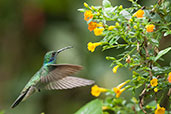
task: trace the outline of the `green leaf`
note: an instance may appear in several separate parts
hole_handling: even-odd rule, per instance
[[[104,8],[108,8],[112,6],[111,5],[110,1],[106,0],[103,0],[103,4],[102,2]]]
[[[155,56],[154,63],[156,61],[162,56],[171,50],[171,47],[169,47],[165,49],[160,51],[156,57]]]
[[[164,36],[170,35],[168,34],[171,34],[171,30],[170,30],[166,32],[165,31]]]
[[[84,106],[79,110],[74,114],[102,114],[102,102],[100,100],[96,99],[90,102]]]
[[[127,20],[131,19],[131,15],[128,11],[124,10],[123,10],[119,13],[122,15],[127,19],[129,19]]]

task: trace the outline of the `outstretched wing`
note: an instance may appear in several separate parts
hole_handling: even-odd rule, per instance
[[[66,77],[65,77],[56,81],[52,82],[45,86],[45,89],[50,90],[52,90],[57,89],[55,90],[62,89],[70,89],[83,86],[90,85],[94,83],[94,81],[81,78],[68,76]]]
[[[84,86],[93,84],[94,82],[94,81],[81,78],[76,77],[72,77],[72,75],[73,75],[77,72],[82,69],[82,66],[77,65],[63,64],[57,65],[59,64],[51,64],[53,65],[48,65],[48,70],[50,71],[46,76],[42,76],[40,80],[41,83],[43,83],[45,89],[49,90],[58,89],[70,89],[72,88]]]
[[[50,64],[52,65],[48,65],[48,70],[50,71],[47,75],[43,76],[41,76],[40,82],[46,84],[56,81],[58,81],[58,80],[63,78],[67,76],[70,76],[74,74],[82,69],[82,66],[77,65],[63,64]]]

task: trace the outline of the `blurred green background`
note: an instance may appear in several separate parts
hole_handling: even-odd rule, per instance
[[[45,114],[72,114],[75,112],[86,103],[95,98],[90,95],[90,86],[69,90],[55,91],[43,91],[34,95],[14,109],[10,109],[10,106],[18,96],[20,92],[31,77],[42,65],[44,55],[47,51],[60,49],[66,46],[71,46],[75,47],[62,53],[58,56],[57,63],[66,63],[83,65],[84,69],[76,75],[76,76],[95,80],[97,84],[103,87],[111,88],[132,76],[129,70],[123,68],[118,70],[118,74],[113,74],[110,65],[111,61],[105,60],[105,56],[110,55],[117,56],[122,50],[111,49],[107,51],[101,52],[101,47],[98,47],[94,53],[88,52],[87,48],[87,44],[89,41],[93,42],[98,41],[102,38],[98,37],[95,37],[93,33],[88,31],[86,22],[83,19],[83,14],[77,11],[77,9],[83,7],[84,1],[80,0],[23,0],[25,1],[17,0],[0,0],[0,110],[5,110],[6,114],[40,114],[41,112],[45,112]],[[123,0],[111,0],[113,5],[122,5],[125,7],[131,6],[130,2]],[[102,0],[87,0],[86,2],[91,5],[101,5]],[[142,0],[140,4],[147,6],[156,2],[156,0]],[[168,47],[170,39],[166,38],[162,41],[161,48]],[[169,65],[171,53],[163,57],[167,60],[161,63],[163,65]],[[132,97],[127,95],[127,98]]]

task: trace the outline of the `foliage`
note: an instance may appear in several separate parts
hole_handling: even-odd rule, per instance
[[[1,112],[0,110],[0,114],[5,114],[5,111],[3,109]]]
[[[120,49],[118,48],[123,48],[124,52],[118,55],[117,57],[107,56],[106,59],[112,61],[111,66],[114,66],[113,71],[115,73],[117,73],[117,69],[124,67],[130,69],[132,72],[132,78],[129,80],[122,83],[116,87],[112,89],[106,89],[106,91],[99,91],[105,88],[103,88],[96,86],[96,90],[91,90],[100,93],[104,92],[106,96],[103,100],[103,105],[101,108],[104,114],[113,113],[119,113],[123,114],[128,113],[153,113],[157,114],[160,110],[163,113],[168,112],[169,107],[169,103],[171,91],[171,83],[168,82],[167,76],[171,70],[171,66],[161,66],[158,62],[164,59],[160,58],[171,50],[171,46],[166,48],[167,49],[159,50],[160,40],[164,37],[171,35],[171,3],[167,0],[159,0],[156,4],[149,7],[145,7],[138,4],[136,0],[129,0],[132,4],[132,6],[124,9],[122,5],[118,6],[114,6],[107,0],[103,0],[102,6],[90,6],[86,3],[84,3],[85,8],[79,9],[80,12],[84,12],[84,18],[88,25],[88,29],[91,31],[94,31],[95,36],[102,37],[102,40],[94,43],[90,42],[88,46],[88,51],[94,52],[97,46],[102,46],[104,51],[113,48]],[[135,95],[135,91],[140,90],[143,88],[142,92],[138,96],[132,96],[131,102],[126,101],[124,98],[120,98],[120,94],[124,91],[131,92]],[[126,87],[122,88],[125,84],[129,84]],[[90,108],[88,105],[85,107]]]
[[[100,100],[96,99],[97,100],[94,100],[87,104],[74,114],[83,114],[81,113],[88,114],[102,114],[102,109],[101,111],[102,103]]]

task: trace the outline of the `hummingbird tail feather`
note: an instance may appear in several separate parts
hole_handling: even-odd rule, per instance
[[[21,94],[15,101],[11,106],[11,108],[13,108],[17,106],[23,99],[27,93],[29,89],[28,90]]]

